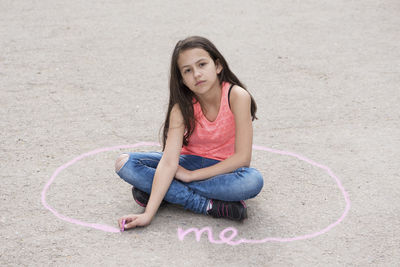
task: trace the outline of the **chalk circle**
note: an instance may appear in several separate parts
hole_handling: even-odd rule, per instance
[[[349,212],[351,204],[347,193],[338,177],[331,171],[329,167],[323,165],[315,162],[303,156],[291,152],[278,150],[269,148],[263,146],[253,145],[253,149],[265,151],[278,154],[291,156],[322,169],[326,171],[328,175],[334,179],[343,195],[346,205],[344,212],[338,220],[319,231],[309,234],[287,238],[281,237],[269,237],[258,240],[240,239],[233,242],[233,238],[237,235],[237,231],[234,227],[229,227],[223,230],[220,235],[220,240],[214,240],[212,236],[212,231],[210,227],[206,227],[200,230],[196,228],[191,228],[187,230],[178,229],[178,237],[181,241],[187,233],[195,232],[197,241],[199,241],[202,232],[208,232],[209,242],[218,244],[225,243],[231,245],[237,245],[243,243],[254,243],[252,244],[270,242],[289,242],[313,238],[327,232],[342,222]],[[108,225],[84,222],[73,218],[68,217],[58,212],[47,204],[46,199],[46,194],[50,186],[61,171],[67,168],[82,159],[102,152],[146,146],[161,146],[157,143],[153,142],[140,142],[132,145],[124,145],[101,148],[82,154],[63,165],[57,168],[43,189],[41,195],[41,201],[44,207],[54,214],[57,217],[62,220],[79,225],[96,229],[108,232],[119,233],[120,229]],[[225,237],[225,233],[229,231],[233,233],[227,238]]]

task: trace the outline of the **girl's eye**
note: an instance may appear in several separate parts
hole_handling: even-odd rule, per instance
[[[198,64],[201,66],[207,65],[206,64],[208,63],[203,62],[203,63]],[[186,69],[185,71],[184,69],[184,73],[186,73],[190,71],[190,69]]]

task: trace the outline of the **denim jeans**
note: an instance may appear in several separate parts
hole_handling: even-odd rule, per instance
[[[202,213],[206,214],[208,204],[211,198],[226,201],[237,201],[244,200],[255,197],[261,190],[263,186],[263,178],[259,171],[253,168],[247,167],[241,167],[232,172],[215,176],[205,180],[191,182],[187,183],[174,179],[173,180],[164,198],[167,202],[180,205],[196,213]],[[121,178],[138,189],[150,194],[154,175],[158,164],[163,154],[162,152],[131,152],[128,160],[117,173]],[[218,160],[192,155],[180,155],[179,161],[179,165],[189,170],[194,170],[211,166],[219,162]]]

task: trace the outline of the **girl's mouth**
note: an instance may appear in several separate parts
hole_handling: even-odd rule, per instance
[[[206,81],[200,81],[196,83],[196,86],[203,83],[204,82]]]

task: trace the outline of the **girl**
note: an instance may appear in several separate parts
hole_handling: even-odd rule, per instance
[[[208,39],[196,35],[177,42],[173,52],[170,69],[170,99],[163,130],[163,152],[139,152],[120,155],[116,161],[115,168],[118,175],[133,186],[132,191],[134,199],[139,205],[146,207],[144,213],[127,215],[118,219],[119,226],[127,229],[150,224],[160,205],[166,202],[179,205],[196,213],[201,213],[218,218],[222,217],[239,221],[247,218],[247,208],[243,200],[255,197],[262,190],[263,178],[259,171],[249,167],[252,153],[252,137],[253,133],[252,122],[256,117],[256,103],[245,87],[231,71],[226,61],[217,49]]]

